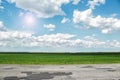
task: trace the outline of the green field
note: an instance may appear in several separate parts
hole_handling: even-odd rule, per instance
[[[0,64],[105,64],[116,63],[120,63],[120,53],[16,53],[18,52],[14,53],[2,53],[1,51],[0,56]]]

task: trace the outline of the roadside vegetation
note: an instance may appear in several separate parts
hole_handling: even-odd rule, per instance
[[[120,54],[119,52],[113,53],[115,52],[108,53],[110,52],[106,53],[102,52],[104,53],[34,53],[18,52],[1,52],[0,55],[0,64],[56,64],[54,65],[58,64],[56,65],[63,64],[107,64],[116,63],[120,63]]]

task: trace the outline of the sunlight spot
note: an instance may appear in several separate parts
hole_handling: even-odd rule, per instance
[[[23,18],[23,22],[25,26],[35,26],[37,21],[35,16],[32,14],[26,14]]]

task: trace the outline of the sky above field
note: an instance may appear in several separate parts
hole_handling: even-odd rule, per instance
[[[93,51],[97,52],[102,51],[102,52],[107,51],[120,51],[120,0],[0,0],[0,51],[24,51],[35,52],[33,51],[40,52],[89,52]]]

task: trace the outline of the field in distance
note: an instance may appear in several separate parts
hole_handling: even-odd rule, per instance
[[[116,63],[120,63],[120,52],[114,52],[108,53],[110,52],[104,53],[105,52],[99,53],[33,53],[17,52],[0,52],[0,64],[107,64]]]

